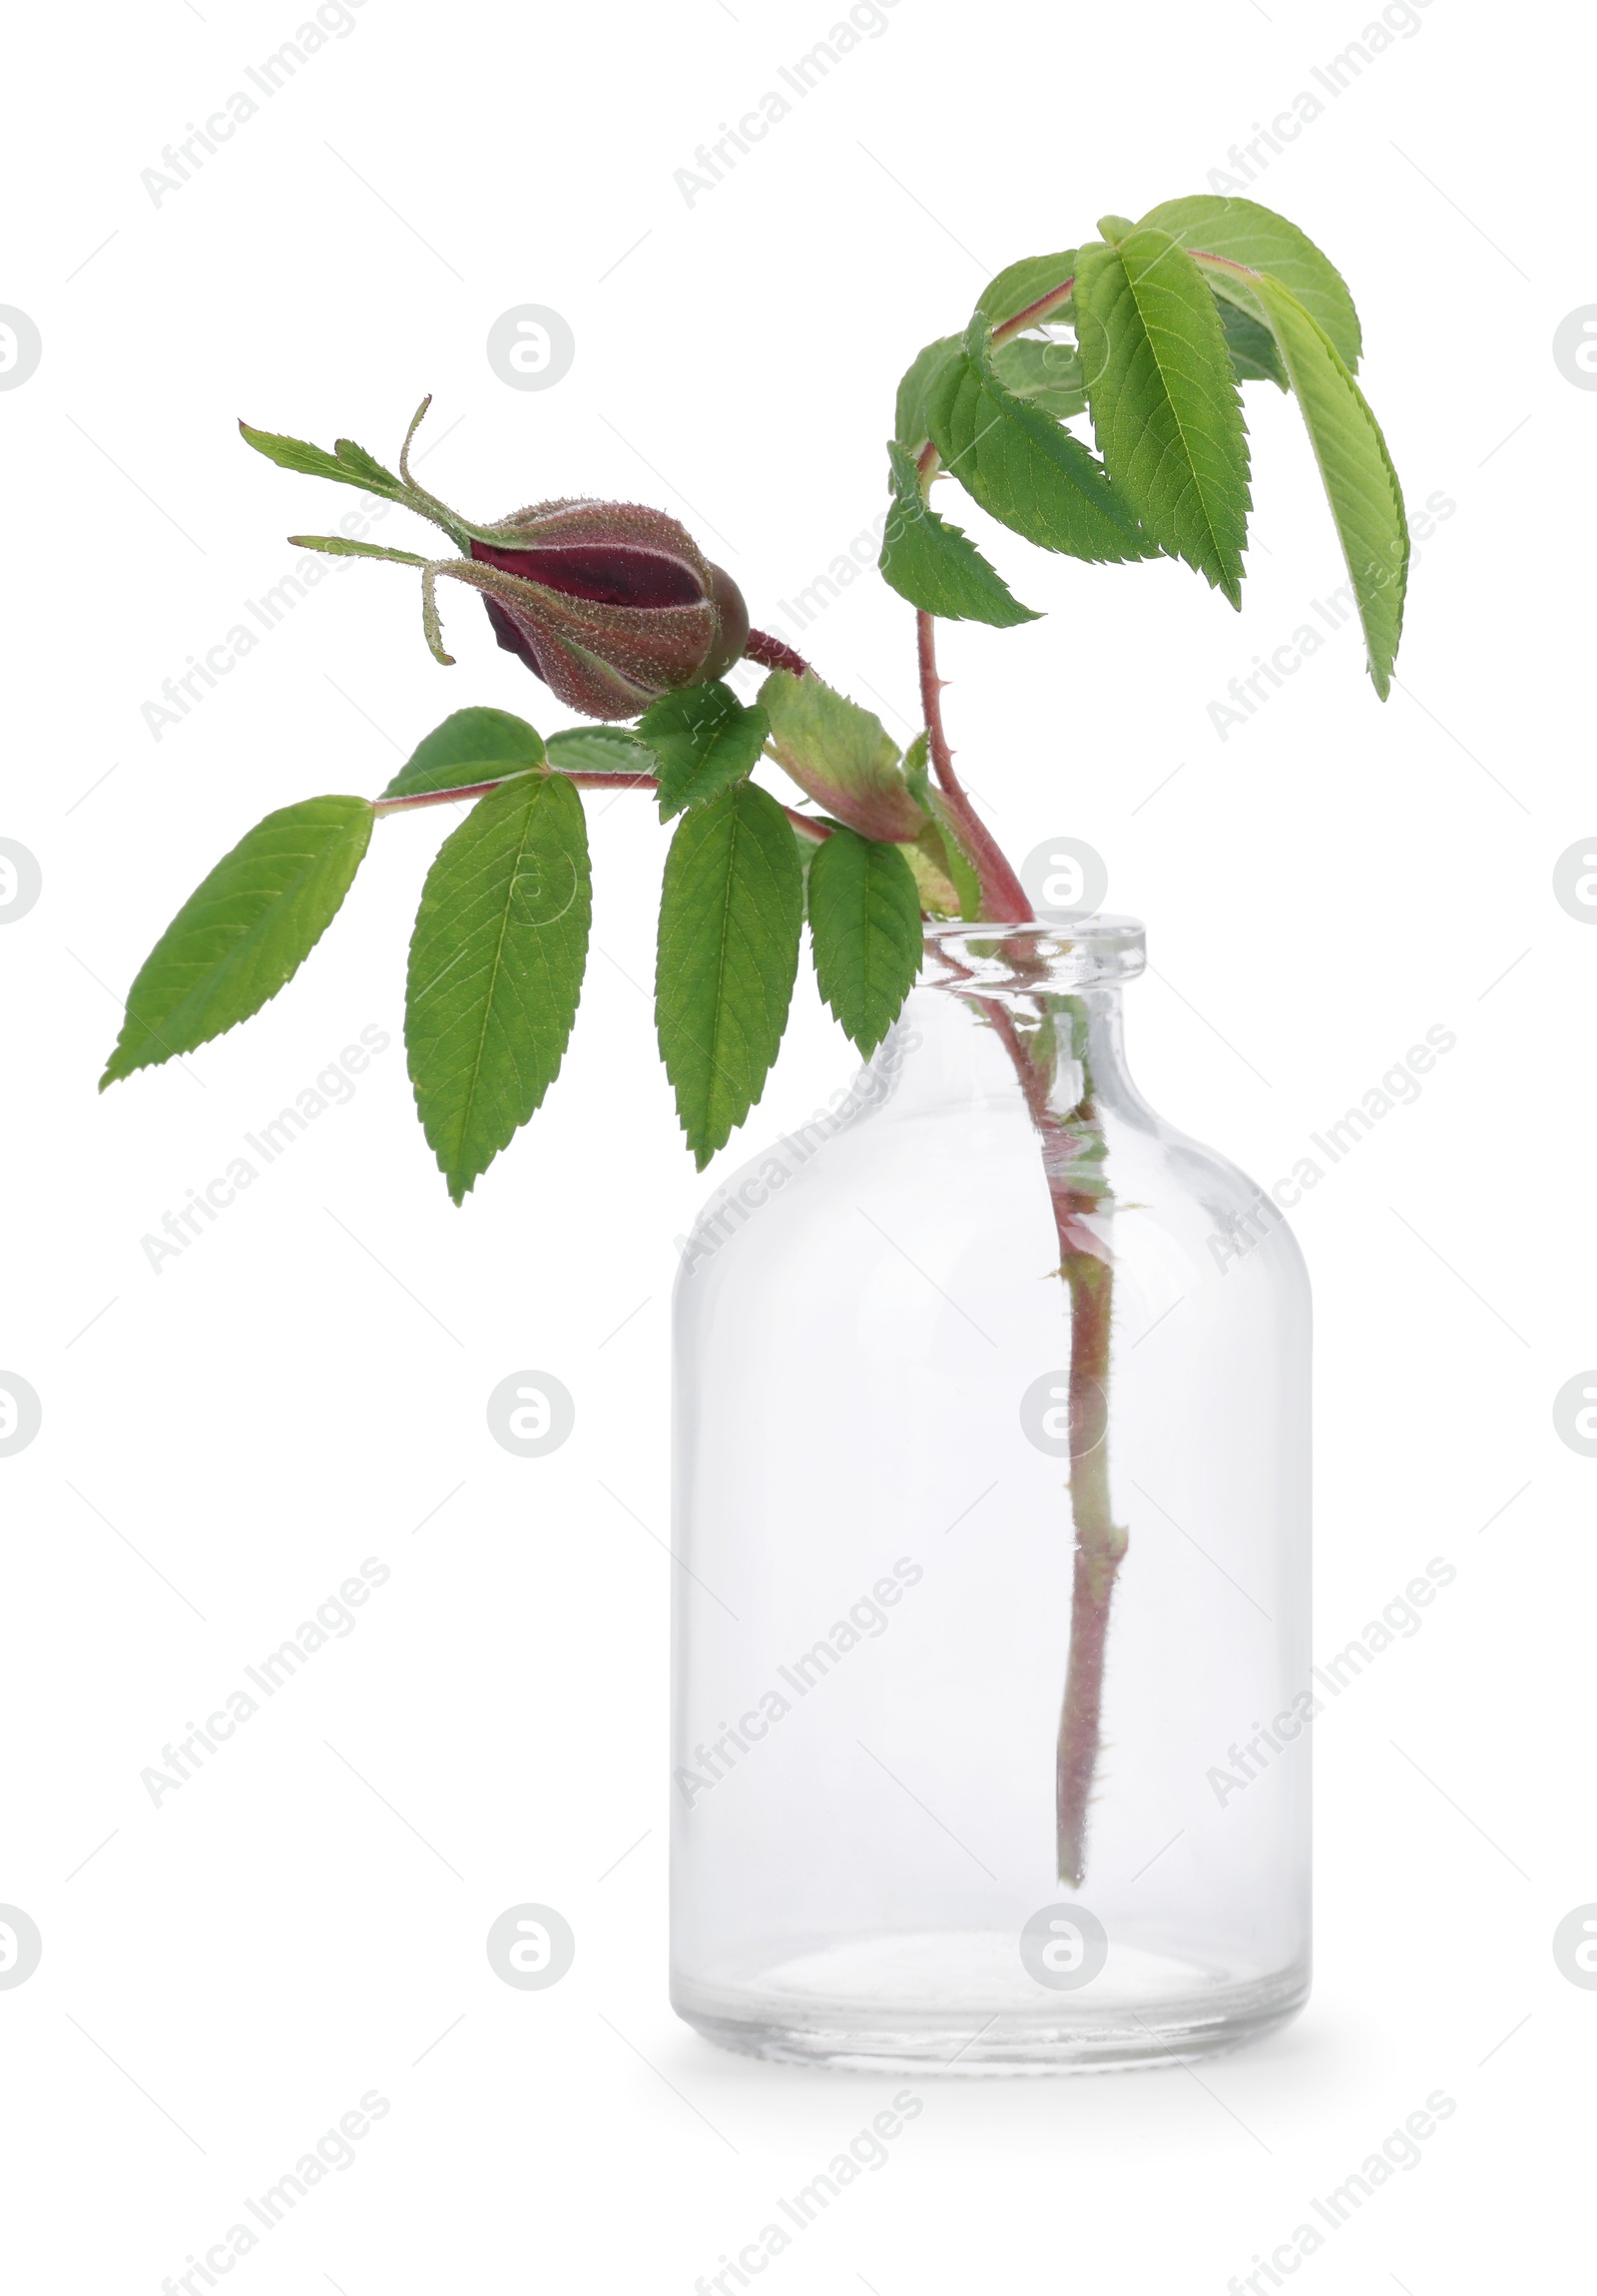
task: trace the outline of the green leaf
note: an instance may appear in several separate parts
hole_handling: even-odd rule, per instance
[[[916,608],[947,619],[976,621],[996,627],[1009,627],[1041,617],[1015,600],[1006,584],[960,528],[943,518],[923,500],[915,464],[900,445],[889,442],[893,503],[884,532],[878,567],[888,584]]]
[[[1378,696],[1385,700],[1400,639],[1410,544],[1400,486],[1378,424],[1327,331],[1278,280],[1262,276],[1252,284],[1259,313],[1271,326],[1308,429],[1342,548],[1364,632],[1370,674]]]
[[[814,963],[820,994],[860,1053],[868,1058],[893,1024],[918,971],[922,952],[920,900],[912,870],[895,846],[871,841],[838,826],[812,856],[808,880],[808,906]]]
[[[565,729],[547,738],[548,763],[566,772],[631,774],[656,775],[659,761],[654,752],[631,731],[615,726],[597,725]]]
[[[930,818],[928,827],[907,857],[923,893],[936,893],[939,897],[926,900],[923,905],[941,907],[948,905],[942,887],[952,889],[952,905],[965,922],[980,918],[982,897],[979,874],[962,842],[959,825],[947,807],[928,770],[929,740],[921,735],[905,758],[906,779],[916,800]]]
[[[1270,379],[1285,393],[1289,390],[1289,379],[1274,337],[1269,328],[1236,303],[1224,297],[1216,297],[1216,304],[1235,371],[1239,379]]]
[[[1077,251],[1073,249],[1053,255],[1023,259],[1005,268],[986,286],[975,307],[989,329],[1005,323],[1071,278],[1076,268]]]
[[[1155,540],[1198,570],[1239,608],[1250,494],[1248,448],[1239,390],[1214,298],[1190,256],[1166,232],[1139,225],[1116,246],[1094,245],[1080,250],[1075,295],[1076,321],[1094,428],[1109,474]]]
[[[468,787],[529,772],[545,764],[545,746],[535,730],[517,716],[492,708],[474,707],[455,712],[427,735],[381,794],[384,800]]]
[[[810,671],[801,676],[779,670],[771,672],[758,697],[769,718],[772,746],[779,762],[799,788],[830,813],[839,813],[865,837],[893,842],[915,838],[924,820],[908,791],[900,767],[897,747],[871,712],[832,689]]]
[[[1075,344],[1043,340],[1033,336],[1019,335],[998,346],[993,355],[993,371],[1008,390],[1061,420],[1082,412],[1086,405],[1078,350]]]
[[[917,840],[900,844],[898,848],[915,879],[922,909],[941,916],[959,916],[963,906],[960,892],[949,872],[948,849],[935,818],[930,818]],[[903,773],[918,803],[931,813],[930,779],[928,770],[929,736],[924,729],[914,737],[904,755]]]
[[[980,919],[982,904],[981,886],[978,873],[962,843],[958,825],[939,792],[932,790],[929,795],[929,807],[940,839],[943,863],[948,877],[955,889],[960,917],[967,922]]]
[[[338,461],[354,473],[362,484],[377,491],[398,492],[402,482],[357,443],[347,438],[339,438],[334,441],[334,454]]]
[[[1296,226],[1266,208],[1244,199],[1202,195],[1163,204],[1141,220],[1143,224],[1165,231],[1191,251],[1201,251],[1277,278],[1327,332],[1350,372],[1356,372],[1361,353],[1360,327],[1350,294],[1340,275],[1317,246]],[[1218,269],[1207,275],[1218,292],[1226,293],[1226,276]]]
[[[429,562],[420,555],[384,546],[375,545],[339,536],[293,535],[286,538],[291,545],[331,555],[363,557],[424,568]]]
[[[920,351],[900,381],[896,397],[894,435],[897,442],[912,454],[922,446],[929,435],[926,420],[926,397],[929,386],[949,361],[960,357],[960,339],[956,334],[932,342]]]
[[[279,467],[305,474],[319,476],[370,491],[373,482],[368,476],[332,454],[308,442],[256,429],[241,420],[238,426],[246,442]]]
[[[410,945],[406,1005],[407,1062],[423,1127],[456,1204],[540,1104],[561,1065],[580,997],[591,920],[591,879],[584,814],[578,791],[563,775],[535,775],[518,780],[484,798],[441,847],[426,880]]]
[[[730,688],[714,680],[670,694],[654,705],[639,720],[638,735],[659,760],[660,819],[664,821],[685,810],[702,806],[754,771],[770,729],[766,712],[761,707],[746,708]]]
[[[897,847],[913,875],[921,908],[934,916],[955,917],[961,914],[962,904],[959,892],[948,873],[945,848],[936,824],[929,824],[918,840]]]
[[[803,884],[803,913],[807,917],[807,891],[809,870],[814,856],[823,840],[818,834],[811,836],[806,828],[799,828],[800,819],[809,824],[815,817],[798,817],[791,814],[787,817],[793,838],[794,851],[798,861]]]
[[[1047,414],[1014,395],[997,379],[979,313],[967,331],[962,361],[945,370],[927,405],[932,437],[944,463],[985,511],[1038,545],[1092,562],[1123,562],[1157,554],[1157,547],[1090,450]]]
[[[249,832],[186,901],[141,968],[128,995],[125,1022],[99,1087],[193,1049],[256,1013],[287,983],[319,938],[344,898],[369,842],[373,817],[366,799],[329,795],[272,813]]]
[[[743,1121],[762,1092],[786,1025],[797,969],[803,903],[802,874],[789,821],[776,800],[746,781],[686,816],[674,837],[666,865],[660,913],[655,1013],[661,1051],[674,1089],[680,1121],[701,1170]]]

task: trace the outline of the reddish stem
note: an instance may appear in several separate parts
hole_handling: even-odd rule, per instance
[[[785,805],[782,809],[798,833],[817,845],[824,842],[832,833],[830,826],[802,814]]]
[[[974,809],[955,772],[941,714],[940,693],[944,684],[937,673],[933,616],[917,611],[917,636],[921,700],[931,762],[947,808],[959,827],[960,839],[977,873],[984,917],[997,922],[1031,921],[1034,912],[1018,877]]]
[[[1257,278],[1261,276],[1256,269],[1231,259],[1227,259],[1206,251],[1188,250],[1189,254],[1195,262],[1214,265],[1250,278]]]
[[[994,327],[991,338],[993,347],[997,347],[1028,327],[1041,323],[1070,296],[1074,289],[1075,278],[1074,273],[1062,285],[1050,290],[1007,320]]]
[[[507,779],[521,778],[505,776],[477,783],[389,799],[379,799],[372,802],[372,813],[379,817],[402,810],[411,810],[432,805],[457,802],[484,795],[502,786]],[[623,777],[602,776],[607,781]]]
[[[382,816],[391,813],[476,798],[500,788],[517,775],[431,792],[372,802],[373,815]],[[658,790],[658,778],[652,775],[581,771],[566,772],[563,777],[580,788]],[[796,831],[814,844],[822,843],[831,833],[829,827],[785,805],[782,809]]]
[[[798,676],[803,676],[809,667],[805,659],[779,637],[751,628],[744,650],[746,657],[770,669],[782,669]]]
[[[1127,1541],[1125,1530],[1113,1522],[1109,1489],[1107,1412],[1111,1349],[1113,1275],[1109,1265],[1087,1253],[1065,1254],[1061,1266],[1071,1291],[1070,1425],[1073,1436],[1070,1487],[1075,1544],[1070,1641],[1056,1753],[1056,1824],[1059,1880],[1079,1888],[1085,1874],[1088,1807],[1099,1758],[1104,1678],[1112,1593]]]
[[[1052,1170],[1047,1138],[1065,1127],[1050,1101],[1049,1078],[1033,1061],[1001,999],[979,999],[981,1009],[1005,1046],[1035,1128],[1044,1141],[1044,1163],[1060,1254],[1059,1272],[1072,1296],[1068,1414],[1071,1442],[1070,1498],[1075,1539],[1069,1645],[1056,1751],[1057,1870],[1061,1881],[1078,1888],[1084,1878],[1089,1801],[1100,1755],[1103,1693],[1112,1594],[1128,1535],[1113,1519],[1108,1469],[1108,1404],[1112,1341],[1113,1271],[1108,1262],[1080,1248],[1081,1220],[1101,1205]]]
[[[996,348],[1028,328],[1042,323],[1071,296],[1075,285],[1074,275],[992,329],[991,344]],[[1201,250],[1187,250],[1195,262],[1211,264],[1250,277],[1259,276],[1251,267]]]

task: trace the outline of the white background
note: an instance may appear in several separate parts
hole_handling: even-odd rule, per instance
[[[1554,1969],[1552,1929],[1596,1893],[1588,1755],[1594,1463],[1556,1438],[1551,1398],[1592,1361],[1591,986],[1597,936],[1553,899],[1554,861],[1595,829],[1588,720],[1593,397],[1554,366],[1554,326],[1597,295],[1589,236],[1590,47],[1581,13],[1434,1],[1333,101],[1313,77],[1372,12],[1268,0],[1093,12],[903,0],[726,181],[688,206],[672,179],[835,20],[823,0],[692,0],[596,11],[372,0],[186,185],[154,205],[139,176],[296,29],[294,0],[150,0],[14,18],[1,298],[37,321],[43,363],[0,403],[8,670],[1,832],[38,856],[43,897],[0,935],[8,1100],[0,1362],[41,1394],[43,1433],[3,1461],[5,1812],[0,1889],[44,1934],[38,1974],[0,1997],[0,2148],[19,2288],[156,2294],[372,2087],[392,2103],[356,2154],[237,2267],[246,2292],[695,2287],[903,2084],[748,2063],[701,2042],[666,2006],[667,1305],[677,1236],[702,1199],[653,1050],[648,989],[662,837],[644,800],[595,800],[596,943],[573,1050],[544,1111],[456,1213],[416,1127],[398,1039],[407,924],[449,809],[386,823],[344,912],[292,987],[242,1032],[95,1097],[136,964],[197,879],[261,813],[317,791],[376,791],[425,729],[469,701],[561,719],[462,594],[444,599],[458,669],[427,658],[410,574],[339,569],[159,743],[140,710],[294,562],[284,541],[350,504],[246,452],[233,418],[392,453],[420,393],[436,392],[426,482],[478,517],[570,491],[655,500],[689,521],[762,612],[824,569],[878,513],[894,382],[920,343],[959,324],[989,272],[1190,191],[1305,89],[1326,109],[1252,187],[1310,231],[1350,279],[1366,329],[1364,380],[1415,508],[1434,492],[1456,506],[1419,554],[1396,693],[1376,705],[1348,630],[1223,743],[1207,709],[1343,577],[1293,405],[1251,384],[1257,537],[1242,618],[1176,565],[1086,570],[967,519],[1043,622],[947,637],[952,738],[1008,851],[1071,833],[1107,857],[1111,904],[1146,915],[1156,971],[1129,993],[1133,1064],[1156,1106],[1268,1183],[1436,1022],[1458,1045],[1296,1214],[1319,1310],[1318,1654],[1333,1653],[1436,1554],[1457,1580],[1319,1725],[1318,1990],[1286,2034],[1193,2074],[936,2085],[890,2155],[771,2268],[778,2291],[955,2292],[982,2283],[1224,2291],[1438,2086],[1457,2113],[1304,2270],[1306,2287],[1428,2295],[1540,2281],[1582,2169],[1594,2000]],[[369,1555],[392,1572],[358,1621],[159,1809],[139,1775]],[[338,1106],[158,1276],[140,1242],[371,1022],[395,1040]],[[907,736],[914,701],[909,610],[864,576],[807,633],[815,664]],[[783,1064],[730,1164],[844,1082],[852,1061],[802,979]],[[546,1461],[513,1459],[486,1433],[487,1391],[524,1366],[555,1373],[577,1398],[576,1435]],[[492,1917],[530,1898],[570,1919],[577,1963],[551,1992],[512,1993],[482,1951]],[[489,324],[523,301],[564,313],[578,353],[557,388],[515,392],[486,363]]]

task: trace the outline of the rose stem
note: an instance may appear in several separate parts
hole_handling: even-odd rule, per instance
[[[1014,336],[1029,328],[1040,324],[1056,313],[1074,292],[1075,277],[1073,273],[1068,279],[992,329],[991,342],[994,348],[1000,347]]]
[[[803,676],[810,667],[803,657],[780,638],[752,627],[745,644],[745,656],[767,668],[786,670],[797,676]]]
[[[1071,1295],[1071,1351],[1068,1410],[1071,1450],[1070,1495],[1075,1541],[1070,1639],[1056,1755],[1057,1864],[1059,1880],[1079,1889],[1085,1874],[1088,1807],[1100,1751],[1103,1685],[1112,1591],[1128,1535],[1113,1519],[1109,1481],[1108,1415],[1114,1273],[1107,1262],[1073,1247],[1076,1224],[1101,1201],[1074,1189],[1050,1170],[1047,1180],[1060,1252],[1060,1269]],[[1046,1169],[1048,1135],[1065,1129],[1048,1099],[1048,1080],[1033,1061],[999,1000],[980,999],[984,1011],[1006,1048],[1043,1146]],[[1084,1090],[1077,1112],[1093,1116],[1091,1076],[1084,1066]]]
[[[487,794],[522,776],[516,774],[474,784],[372,802],[371,811],[378,816],[435,805],[455,803]],[[580,788],[658,790],[658,778],[645,774],[610,773],[601,771],[572,771],[562,777]],[[798,834],[817,845],[831,834],[827,825],[786,806],[782,809]]]
[[[1100,1751],[1104,1670],[1112,1591],[1128,1537],[1113,1520],[1109,1486],[1107,1410],[1112,1318],[1112,1269],[1091,1254],[1077,1254],[1062,1262],[1073,1300],[1069,1411],[1073,1438],[1097,1428],[1097,1438],[1085,1452],[1072,1450],[1070,1492],[1076,1539],[1069,1652],[1056,1755],[1056,1813],[1059,1880],[1079,1889],[1085,1875],[1088,1805]]]
[[[976,813],[955,772],[942,718],[940,696],[946,682],[937,673],[933,615],[917,610],[917,646],[921,700],[930,760],[948,812],[953,816],[979,883],[984,917],[999,922],[1032,921],[1033,909],[1011,865]],[[923,493],[936,473],[937,450],[928,444],[918,462]]]

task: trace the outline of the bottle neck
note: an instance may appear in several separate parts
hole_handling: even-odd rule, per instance
[[[916,1063],[910,1086],[934,1097],[1022,1098],[1034,1123],[1045,1127],[1103,1107],[1129,1111],[1142,1105],[1126,1070],[1121,1023],[1121,988],[1145,969],[1144,927],[1132,917],[1046,909],[1020,924],[941,924],[927,926],[920,982],[905,1011],[904,1054]]]
[[[1143,1106],[1125,1063],[1122,994],[1118,984],[1062,989],[1048,983],[1023,988],[963,986],[925,980],[912,992],[895,1027],[872,1061],[902,1113],[976,1103],[1009,1107],[1021,1101],[1035,1124],[1063,1123],[1096,1109],[1128,1114]]]

